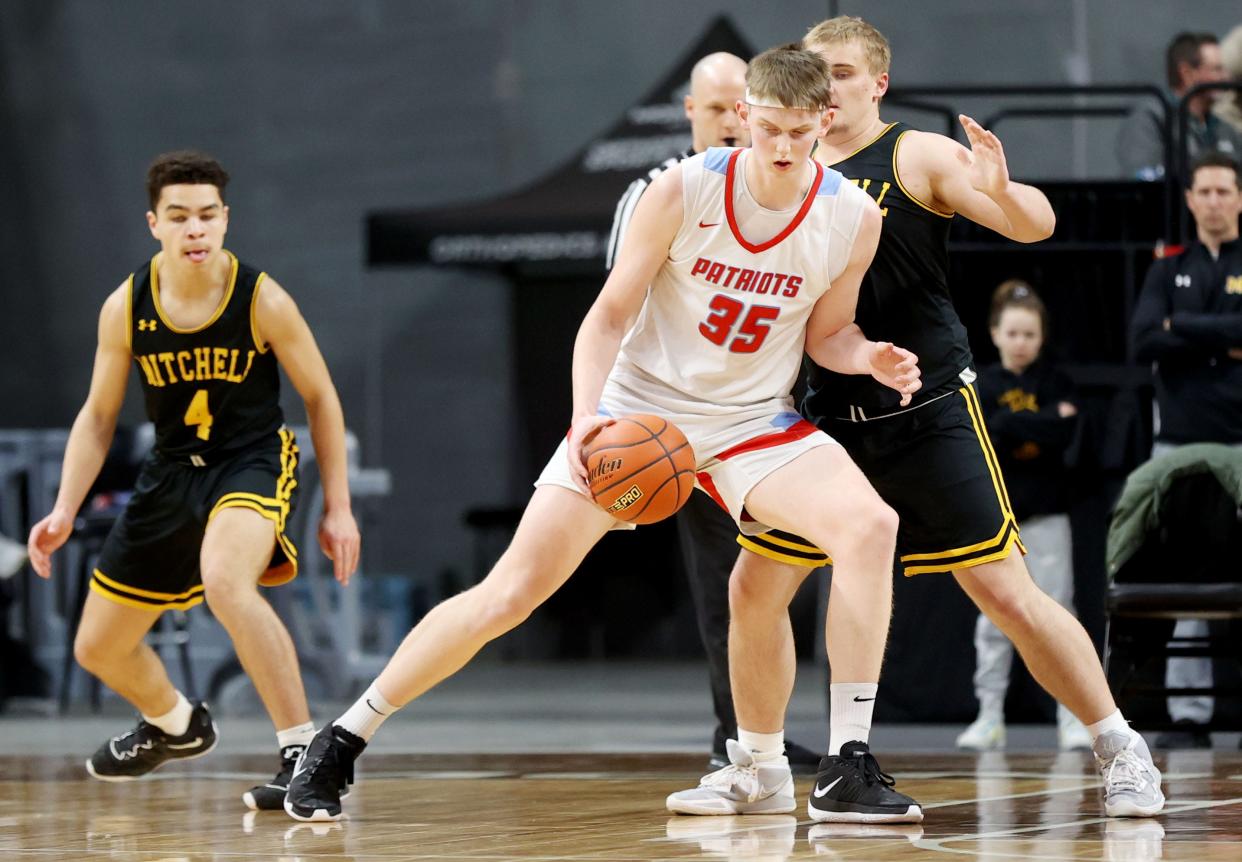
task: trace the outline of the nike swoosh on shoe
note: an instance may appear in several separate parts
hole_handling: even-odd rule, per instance
[[[813,792],[814,796],[818,798],[822,798],[828,794],[835,785],[841,781],[844,776],[839,776],[823,788],[816,787]]]

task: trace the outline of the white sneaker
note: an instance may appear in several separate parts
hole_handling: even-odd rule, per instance
[[[762,817],[732,816],[702,818],[673,816],[666,823],[666,837],[671,842],[689,845],[703,856],[750,862],[783,862],[794,855],[798,818],[788,815],[771,815]]]
[[[1162,859],[1163,839],[1165,835],[1164,829],[1158,820],[1146,819],[1115,819],[1107,822],[1104,827],[1103,856],[1104,862],[1151,862]]]
[[[1094,741],[1093,750],[1105,783],[1105,813],[1111,817],[1150,817],[1162,811],[1166,799],[1160,787],[1162,775],[1154,765],[1148,748],[1142,737],[1137,732],[1117,730],[1103,733]]]
[[[1006,730],[1003,718],[989,714],[982,714],[959,735],[956,740],[956,746],[961,749],[980,751],[999,750],[1004,749],[1006,744]]]
[[[767,814],[783,814],[795,811],[794,784],[788,760],[783,756],[770,761],[756,762],[750,753],[735,740],[729,739],[726,744],[730,765],[704,776],[697,788],[676,792],[668,796],[665,803],[671,813],[700,815]]]
[[[1092,747],[1092,740],[1089,732],[1083,724],[1070,712],[1064,706],[1058,706],[1057,714],[1058,722],[1058,746],[1061,751],[1089,751]]]

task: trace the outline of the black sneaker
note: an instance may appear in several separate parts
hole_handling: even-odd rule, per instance
[[[97,779],[116,782],[133,780],[144,776],[170,760],[187,760],[205,755],[215,747],[218,737],[216,728],[205,703],[195,701],[186,733],[173,737],[141,718],[135,728],[106,742],[86,762],[86,770]]]
[[[281,768],[271,782],[253,787],[242,795],[242,800],[250,810],[282,810],[289,781],[298,759],[307,746],[303,745],[290,745],[281,750]]]
[[[341,800],[349,784],[353,783],[353,763],[367,745],[362,739],[347,731],[329,723],[317,733],[294,767],[283,804],[285,811],[296,820],[311,822],[338,820],[341,815]]]
[[[785,745],[785,755],[790,764],[791,770],[795,775],[813,775],[817,773],[821,759],[821,755],[795,742],[787,741]]]
[[[254,811],[263,810],[283,810],[285,796],[290,779],[300,755],[305,749],[306,745],[290,745],[281,750],[281,768],[271,782],[253,787],[242,796],[243,801],[249,809]],[[344,800],[349,794],[346,788],[339,797]]]
[[[826,755],[820,763],[818,775],[808,801],[808,814],[812,820],[822,822],[915,823],[923,820],[921,807],[911,798],[893,790],[894,779],[881,771],[866,742],[851,741],[843,745],[839,756]]]
[[[1175,722],[1175,729],[1161,733],[1156,736],[1153,744],[1154,748],[1163,750],[1186,749],[1210,749],[1212,745],[1210,734],[1204,730],[1201,724],[1188,719],[1180,719]]]
[[[728,738],[737,738],[736,728],[731,735],[725,732],[722,726],[718,725],[713,734],[713,742],[708,764],[708,772],[715,771],[728,766],[730,762],[726,747]]]

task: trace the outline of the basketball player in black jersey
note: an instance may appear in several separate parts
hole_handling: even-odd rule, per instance
[[[109,781],[135,780],[168,761],[205,755],[216,743],[216,728],[204,703],[191,703],[172,686],[161,660],[143,639],[162,612],[206,602],[226,629],[277,730],[283,765],[275,779],[242,795],[251,809],[280,809],[293,763],[314,734],[290,634],[256,587],[284,584],[297,574],[298,552],[285,530],[297,497],[297,444],[284,423],[279,401],[278,361],[304,400],[321,473],[326,506],[318,537],[339,582],[346,584],[357,563],[361,539],[351,511],[346,472],[345,428],[340,402],[314,338],[292,299],[273,279],[243,263],[222,247],[229,215],[222,196],[229,176],[214,159],[191,151],[158,156],[148,171],[149,227],[162,250],[113,291],[102,307],[91,388],[69,436],[54,511],[33,527],[28,544],[32,564],[41,577],[50,577],[50,555],[69,538],[76,514],[105,459],[132,365],[137,369],[156,437],[131,499],[107,539],[94,572],[74,646],[77,661],[133,705],[142,717],[135,728],[105,742],[85,765],[92,776]]]
[[[1018,531],[972,383],[976,376],[966,334],[955,312],[947,284],[947,241],[950,221],[958,213],[1013,240],[1032,243],[1050,236],[1056,219],[1046,197],[1035,188],[1011,181],[1000,140],[965,115],[960,119],[971,146],[880,119],[880,102],[887,89],[890,49],[884,35],[861,19],[842,16],[815,25],[802,42],[830,62],[835,118],[815,156],[864,188],[881,206],[883,225],[877,253],[861,287],[855,321],[870,337],[902,344],[920,356],[924,385],[908,407],[862,378],[848,379],[809,363],[808,390],[801,412],[841,443],[900,519],[897,552],[906,575],[949,572],[984,613],[1012,640],[1035,678],[1088,727],[1105,781],[1105,809],[1112,816],[1151,816],[1164,807],[1159,774],[1141,737],[1130,729],[1113,701],[1092,643],[1078,621],[1035,586],[1026,569]],[[792,644],[786,605],[812,568],[828,561],[827,554],[794,535],[771,533],[738,539],[744,548],[731,579],[730,666],[738,726],[754,733],[780,731],[793,681]],[[861,785],[824,803],[817,792],[839,776],[840,746],[869,732],[875,692],[834,676],[830,697],[831,741],[809,804],[828,820],[854,805],[864,812],[872,789]],[[868,637],[833,582],[826,631],[829,656],[849,654],[850,645]]]

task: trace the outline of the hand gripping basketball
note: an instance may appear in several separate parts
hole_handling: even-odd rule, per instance
[[[639,414],[620,418],[600,430],[585,446],[583,452],[592,497],[599,506],[619,520],[636,524],[654,523],[672,515],[687,502],[695,484],[695,455],[684,434],[666,419],[654,415]]]

